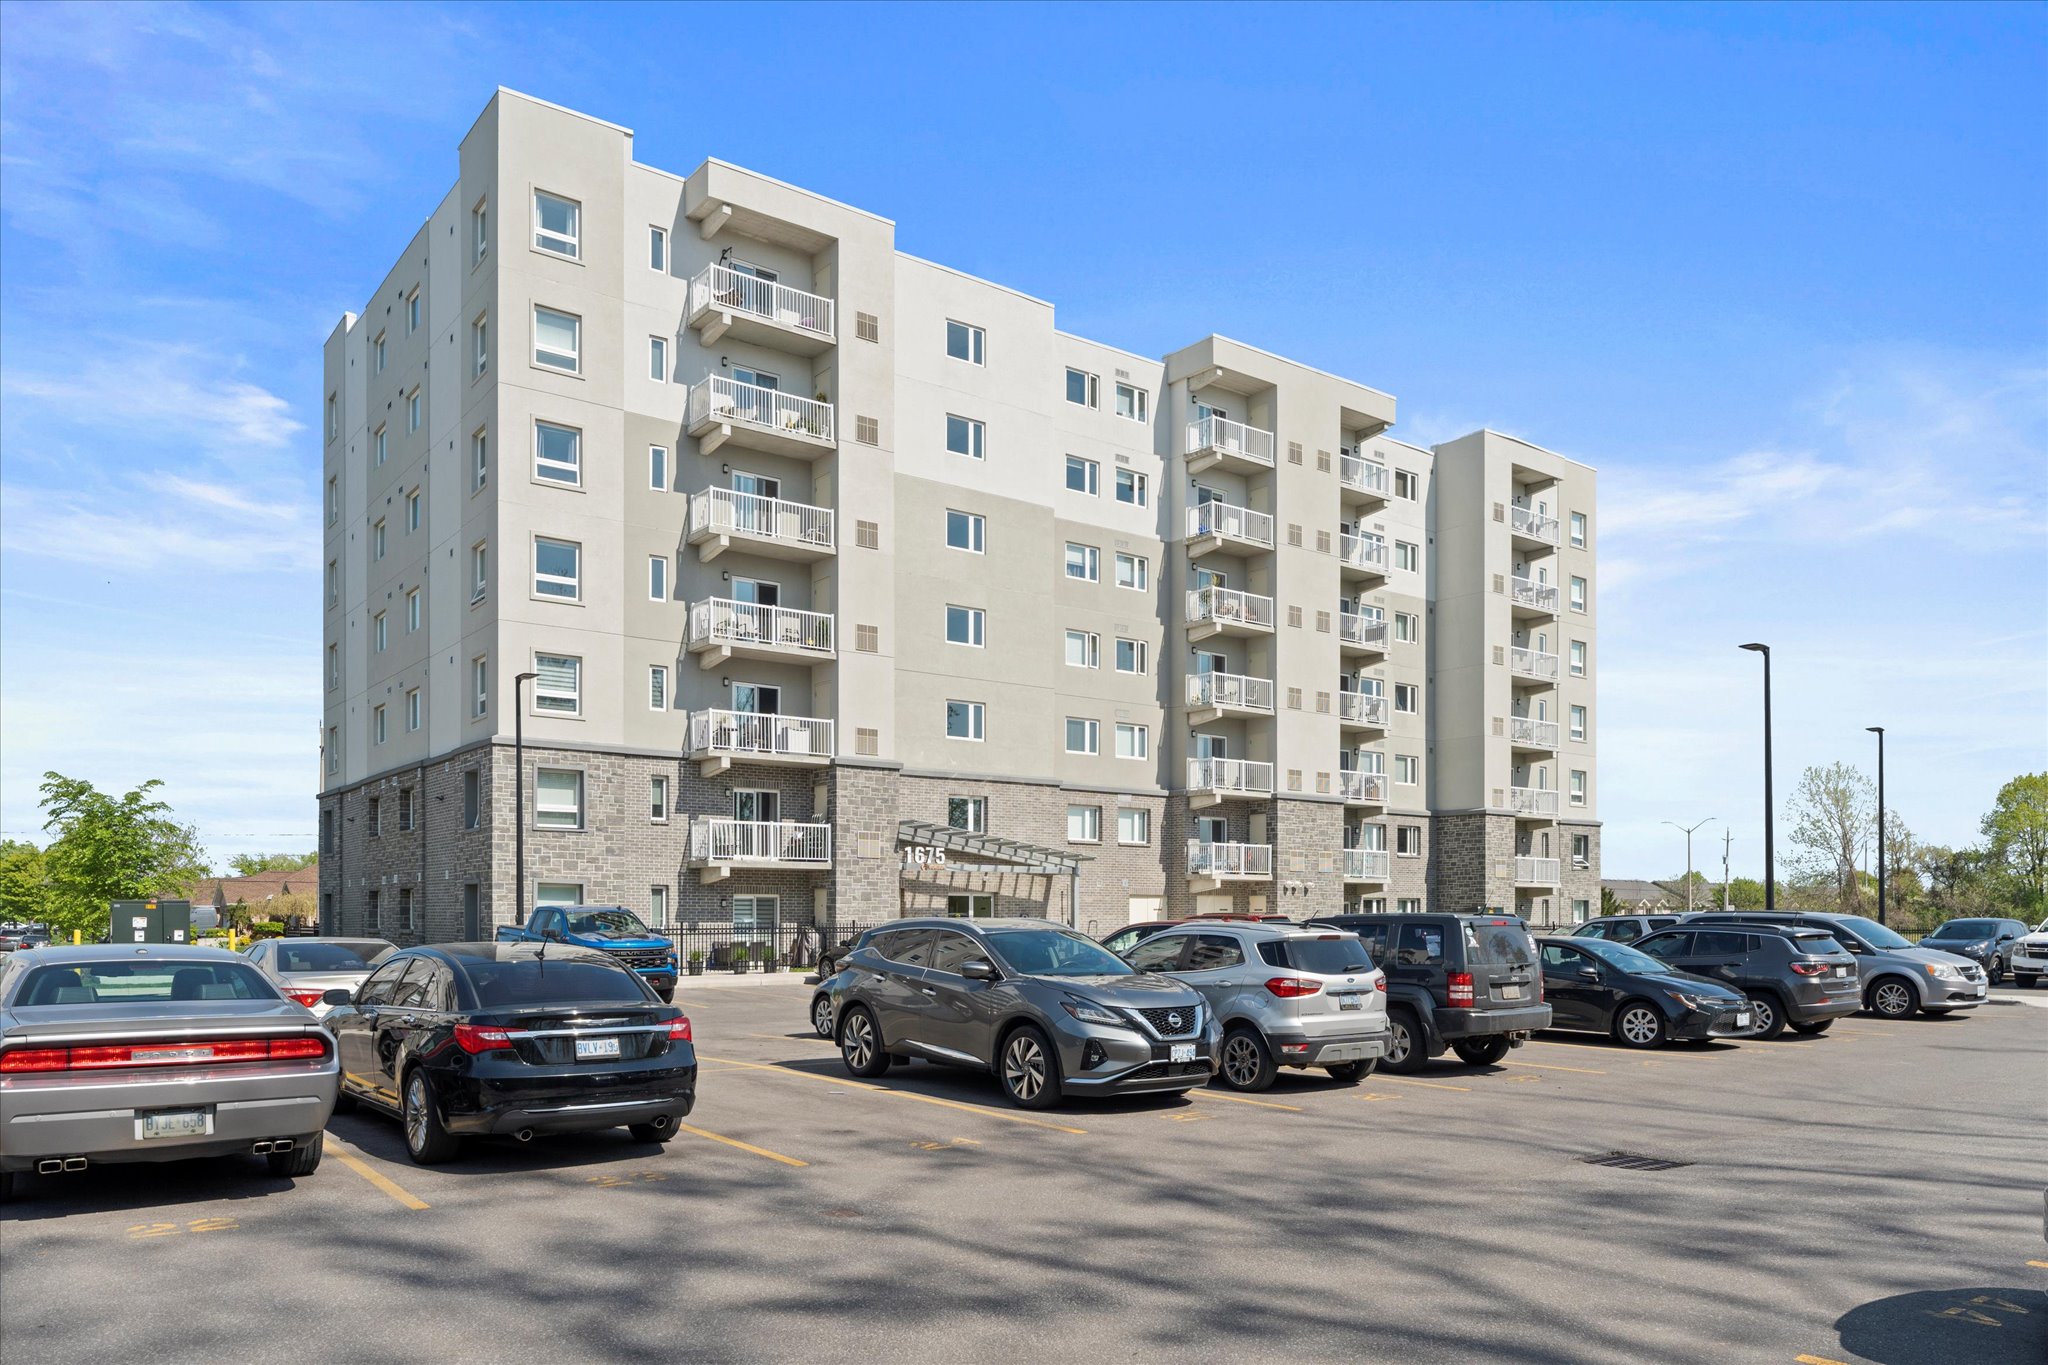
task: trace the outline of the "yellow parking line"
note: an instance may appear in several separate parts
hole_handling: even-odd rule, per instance
[[[1794,1358],[1798,1365],[1845,1365],[1845,1363],[1828,1358],[1809,1354],[1801,1354]]]
[[[755,1033],[748,1033],[746,1037],[783,1042],[800,1041],[837,1048],[837,1046],[832,1040],[812,1035],[766,1035]]]
[[[731,1066],[814,1080],[837,1086],[867,1090],[980,1115],[1077,1135],[1086,1135],[1086,1130],[1036,1119],[1024,1115],[989,1109],[853,1079],[819,1075],[786,1065],[757,1063],[714,1057],[705,1059],[700,1052],[701,1059],[725,1063]]]
[[[1192,1090],[1187,1093],[1189,1099],[1194,1099],[1233,1102],[1289,1112],[1304,1112],[1301,1107],[1274,1102],[1257,1100],[1242,1097],[1205,1092],[1200,1090]]]
[[[1434,1082],[1415,1080],[1393,1075],[1379,1075],[1378,1079],[1394,1083],[1427,1087],[1469,1093],[1470,1087]]]
[[[1605,1075],[1606,1071],[1593,1069],[1510,1061],[1505,1061],[1500,1064],[1506,1066],[1533,1068],[1582,1074]]]
[[[2048,1269],[2048,1261],[2040,1260],[2030,1260],[2026,1263],[2031,1267],[2043,1269]]]
[[[375,1187],[404,1206],[414,1210],[427,1210],[430,1206],[358,1157],[344,1150],[337,1150],[334,1154],[336,1158]],[[336,1142],[331,1133],[325,1141],[332,1143]]]
[[[683,1123],[677,1123],[678,1131],[689,1133],[702,1138],[716,1142],[786,1165],[800,1168],[809,1166],[808,1162],[778,1153],[735,1139],[717,1134]]]

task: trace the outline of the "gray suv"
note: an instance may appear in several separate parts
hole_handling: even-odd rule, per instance
[[[1823,912],[1733,912],[1702,912],[1688,917],[1683,925],[1703,927],[1716,924],[1765,924],[1826,930],[1858,960],[1863,1008],[1886,1019],[1904,1018],[1917,1010],[1930,1015],[1977,1007],[1989,997],[1985,969],[1967,958],[1924,945],[1916,946],[1891,929],[1867,917]]]
[[[827,1004],[814,1006],[814,1021],[828,1012],[845,1066],[856,1077],[873,1077],[910,1058],[991,1071],[1015,1105],[1033,1109],[1050,1108],[1065,1094],[1181,1093],[1209,1082],[1221,1034],[1198,992],[1170,977],[1140,973],[1081,933],[1041,920],[968,920],[906,919],[865,933],[819,990]]]
[[[1156,934],[1131,947],[1125,958],[1135,969],[1171,974],[1199,990],[1223,1029],[1218,1078],[1229,1089],[1255,1092],[1271,1087],[1280,1066],[1325,1068],[1338,1081],[1356,1082],[1371,1072],[1389,1047],[1385,978],[1356,934],[1283,925],[1194,921]]]

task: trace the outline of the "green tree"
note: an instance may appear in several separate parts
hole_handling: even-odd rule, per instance
[[[317,852],[310,852],[303,855],[286,853],[266,854],[242,854],[231,856],[230,865],[237,876],[249,876],[267,872],[279,871],[283,872],[296,871],[312,865],[317,859]]]
[[[1765,907],[1765,884],[1761,880],[1749,878],[1731,878],[1729,885],[1729,900],[1732,908],[1743,910],[1759,910]]]
[[[1791,855],[1786,861],[1795,875],[1791,887],[1798,900],[1812,900],[1815,893],[1831,888],[1834,904],[1817,906],[1858,914],[1862,908],[1857,870],[1860,852],[1875,833],[1874,795],[1871,783],[1854,766],[1838,763],[1806,768],[1786,809]]]
[[[90,782],[47,771],[41,789],[46,831],[54,837],[45,851],[47,871],[47,919],[54,930],[78,930],[90,940],[105,933],[111,900],[175,894],[208,872],[193,829],[176,823],[167,804],[151,794],[163,784],[154,778],[118,797],[98,791]]]
[[[0,921],[34,924],[44,922],[47,916],[47,866],[44,852],[28,841],[0,840]]]
[[[2000,789],[1992,810],[1984,816],[1980,829],[1986,840],[1987,862],[2005,902],[2030,922],[2038,918],[2048,901],[2048,773],[2019,775]]]
[[[1603,887],[1601,891],[1600,904],[1600,915],[1609,916],[1625,913],[1626,908],[1615,892],[1608,888]]]

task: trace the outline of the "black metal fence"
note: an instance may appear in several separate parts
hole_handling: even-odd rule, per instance
[[[666,934],[675,944],[684,974],[764,972],[818,969],[822,957],[835,956],[874,923],[870,920],[818,925],[776,922],[749,926],[726,923],[686,923],[670,928]]]

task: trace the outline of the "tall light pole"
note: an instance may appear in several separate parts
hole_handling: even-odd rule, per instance
[[[524,685],[538,676],[533,672],[523,672],[515,676],[515,924],[523,926],[525,917],[524,839],[523,696]]]
[[[1686,913],[1693,913],[1693,871],[1692,838],[1694,832],[1708,823],[1714,822],[1715,817],[1709,817],[1689,827],[1667,820],[1662,823],[1682,830],[1686,836],[1687,855],[1686,888]]]
[[[1884,726],[1873,726],[1865,728],[1878,736],[1877,799],[1877,917],[1880,924],[1886,924],[1886,817],[1884,787]]]
[[[1774,801],[1772,784],[1770,647],[1761,643],[1747,643],[1740,647],[1745,650],[1760,653],[1763,658],[1763,678],[1764,724],[1763,728],[1764,798],[1764,834],[1766,911],[1775,910],[1774,811]]]

